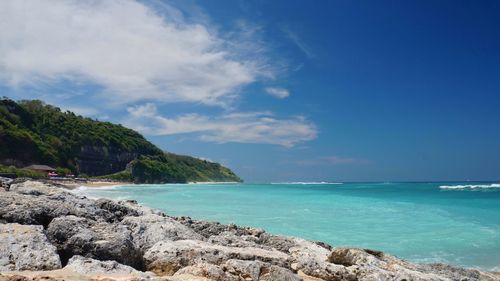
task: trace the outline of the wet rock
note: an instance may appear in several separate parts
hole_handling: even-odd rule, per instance
[[[56,269],[61,267],[61,262],[54,246],[50,244],[43,232],[42,226],[30,225],[22,225],[15,223],[0,224],[0,271],[27,270],[47,270]]]

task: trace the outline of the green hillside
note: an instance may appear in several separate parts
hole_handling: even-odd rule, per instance
[[[64,113],[58,108],[36,100],[16,102],[3,97],[0,101],[0,165],[22,167],[32,164],[45,164],[50,166],[68,169],[74,173],[95,176],[101,176],[111,174],[115,177],[119,176],[138,182],[149,182],[153,183],[168,182],[209,181],[241,181],[233,172],[217,163],[213,163],[191,157],[165,153],[147,140],[140,134],[133,130],[108,122],[103,122],[82,117],[68,111]]]

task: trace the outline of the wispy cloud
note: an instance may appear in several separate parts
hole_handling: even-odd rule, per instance
[[[266,93],[277,98],[283,99],[284,98],[289,97],[290,94],[288,90],[283,88],[269,87],[267,88],[265,88]]]
[[[290,147],[302,142],[316,138],[317,130],[312,122],[301,116],[281,118],[267,112],[227,113],[236,110],[234,101],[240,97],[244,88],[250,84],[276,78],[286,67],[277,63],[278,59],[269,59],[267,46],[260,36],[263,27],[244,21],[238,21],[232,30],[220,31],[198,7],[187,6],[180,9],[173,6],[173,2],[153,0],[143,2],[130,0],[88,1],[69,0],[65,1],[43,0],[6,0],[0,2],[0,84],[20,94],[18,98],[39,98],[83,115],[107,119],[109,113],[112,121],[117,121],[127,107],[125,122],[144,133],[159,135],[194,134],[202,141],[219,143],[230,142],[275,144]],[[175,101],[203,107],[215,107],[225,113],[212,115],[187,113],[168,117],[156,110],[155,104],[161,106]],[[267,93],[281,99],[289,96],[288,90],[281,88],[267,88]],[[185,10],[194,11],[194,16],[185,16]],[[37,89],[29,92],[22,89]]]
[[[289,163],[300,165],[308,166],[325,165],[341,165],[364,164],[369,164],[370,162],[369,160],[357,158],[348,157],[334,156],[321,156],[323,157],[319,157],[311,159],[302,159],[289,161]]]
[[[123,123],[146,134],[157,135],[170,135],[192,133],[198,134],[200,140],[209,142],[220,143],[234,142],[245,143],[258,143],[275,144],[287,147],[292,147],[298,143],[314,139],[317,135],[317,130],[314,124],[301,116],[285,119],[279,119],[274,117],[272,113],[268,112],[249,112],[229,113],[214,117],[197,114],[186,114],[172,118],[162,116],[157,110],[154,104],[149,103],[144,105],[132,107],[128,109],[130,116]]]
[[[293,31],[292,30],[288,25],[283,25],[282,24],[281,29],[285,34],[308,58],[313,58],[316,56],[315,55],[311,48]]]
[[[239,44],[249,46],[240,40],[229,42],[225,36],[220,36],[205,25],[185,20],[181,11],[163,2],[161,11],[154,10],[142,3],[130,0],[90,1],[27,1],[7,0],[0,2],[0,39],[0,80],[12,87],[27,85],[54,84],[62,80],[91,82],[103,87],[102,95],[115,102],[130,103],[145,100],[163,102],[191,102],[209,105],[225,106],[238,96],[242,87],[270,74],[264,59],[249,58],[249,47],[241,48]]]

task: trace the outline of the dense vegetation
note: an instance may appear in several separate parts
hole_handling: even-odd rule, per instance
[[[38,179],[46,177],[47,176],[43,173],[26,169],[18,168],[17,168],[13,166],[5,167],[7,166],[0,166],[0,174],[14,174],[18,177],[30,177],[28,178]]]
[[[85,172],[83,162],[89,153],[84,151],[91,147],[94,154],[87,163],[106,164],[114,169],[113,177],[141,182],[155,182],[218,181],[239,181],[238,177],[228,169],[218,164],[187,156],[182,156],[164,152],[133,130],[108,122],[102,122],[76,115],[70,111],[63,112],[58,108],[36,100],[16,102],[3,97],[0,101],[0,164],[21,167],[31,164],[43,164],[59,167],[58,171],[71,172],[76,174]],[[123,163],[117,160],[123,161],[123,157],[127,161]]]

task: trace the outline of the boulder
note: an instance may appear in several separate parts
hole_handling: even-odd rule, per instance
[[[198,278],[203,280],[222,281],[239,280],[237,279],[233,279],[231,275],[227,274],[220,266],[202,262],[194,265],[185,267],[177,271],[173,276],[173,280],[191,280],[189,279],[199,280]]]
[[[211,236],[206,240],[211,243],[225,246],[238,247],[253,247],[266,248],[266,247],[260,244],[259,238],[251,235],[243,235],[239,236],[234,233],[229,231],[225,231],[217,235]],[[267,249],[272,249],[268,246]]]
[[[2,189],[6,191],[8,191],[12,182],[13,182],[13,179],[0,176],[0,190]]]
[[[55,187],[37,182],[27,181],[25,182],[11,185],[9,192],[0,192],[0,218],[8,222],[14,222],[22,224],[30,224],[47,226],[54,218],[69,215],[73,215],[86,218],[111,222],[119,221],[123,215],[123,209],[118,212],[100,207],[104,204],[97,204],[96,201],[64,191],[60,188]],[[136,213],[130,208],[128,215]]]
[[[206,238],[219,235],[224,232],[231,232],[238,236],[245,235],[252,235],[258,237],[266,231],[256,228],[238,226],[234,224],[225,225],[218,222],[211,222],[205,221],[193,220],[189,217],[177,217],[173,218],[192,229],[199,234]]]
[[[147,269],[154,272],[159,275],[172,275],[178,270],[183,267],[193,265],[200,262],[204,262],[219,265],[230,259],[251,260],[257,260],[280,266],[287,267],[289,262],[287,254],[274,250],[266,250],[258,248],[249,247],[243,248],[233,247],[229,247],[211,244],[207,242],[196,240],[180,240],[176,241],[163,241],[157,243],[144,254],[145,265]]]
[[[136,217],[125,217],[120,223],[130,229],[133,242],[137,248],[144,252],[160,241],[178,240],[185,239],[201,240],[202,236],[198,234],[191,229],[171,218],[154,214],[145,215]]]
[[[235,280],[248,280],[257,281],[261,280],[278,281],[300,281],[301,278],[288,269],[267,263],[259,261],[239,260],[231,259],[224,264],[224,268],[227,272],[235,277]]]
[[[140,269],[143,267],[141,251],[134,246],[130,230],[126,226],[118,224],[112,224],[101,221],[94,221],[89,219],[73,216],[56,217],[49,225],[47,231],[48,238],[57,248],[60,254],[63,264],[70,258],[75,255],[80,255],[100,260],[114,260],[120,263]]]
[[[68,262],[64,269],[69,271],[78,273],[83,274],[102,275],[106,275],[108,278],[114,276],[119,276],[126,277],[126,280],[159,280],[153,273],[149,272],[142,272],[135,269],[129,266],[124,265],[119,263],[115,261],[101,261],[90,258],[86,258],[81,256],[73,256]]]
[[[57,269],[61,267],[61,262],[56,251],[56,247],[50,244],[43,232],[43,227],[35,225],[22,225],[15,223],[10,223],[6,224],[0,224],[0,271],[29,270],[46,270]]]

